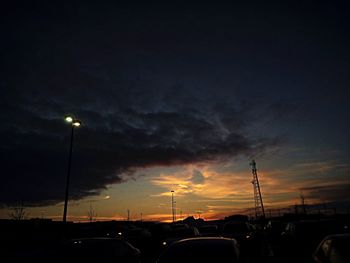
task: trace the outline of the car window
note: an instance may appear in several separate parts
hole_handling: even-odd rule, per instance
[[[244,233],[248,231],[249,231],[249,230],[246,224],[228,224],[224,226],[224,232],[227,233]]]

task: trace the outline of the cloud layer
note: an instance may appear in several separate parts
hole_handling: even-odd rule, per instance
[[[251,110],[246,109],[233,101],[231,105],[215,100],[188,94],[188,101],[170,95],[175,89],[170,89],[165,92],[160,90],[156,99],[149,88],[140,81],[139,86],[131,87],[119,93],[115,93],[113,87],[100,94],[97,87],[87,95],[83,88],[76,88],[74,92],[83,94],[83,98],[64,98],[64,93],[54,97],[51,90],[42,89],[40,94],[30,95],[25,91],[15,94],[9,91],[7,95],[14,97],[2,106],[1,117],[2,125],[0,131],[3,142],[0,148],[3,163],[2,167],[5,183],[1,185],[0,203],[22,202],[24,199],[28,204],[37,205],[53,204],[62,200],[66,174],[70,129],[63,121],[63,116],[67,113],[73,113],[84,122],[81,128],[75,129],[72,167],[71,198],[76,199],[97,194],[111,184],[120,183],[128,179],[135,169],[152,166],[164,166],[212,161],[220,161],[240,155],[248,156],[261,153],[270,147],[274,147],[280,143],[280,139],[273,137],[262,137],[247,131],[250,125],[245,119],[252,115]],[[193,173],[192,182],[204,180],[199,171]],[[134,96],[133,93],[142,93]]]

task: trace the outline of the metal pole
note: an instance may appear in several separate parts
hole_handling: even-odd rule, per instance
[[[67,211],[68,201],[69,183],[70,179],[71,163],[72,151],[73,145],[74,127],[72,124],[71,133],[70,147],[69,154],[68,165],[67,176],[66,185],[65,200],[64,207],[63,218],[63,222],[66,223]]]
[[[172,221],[175,222],[174,209],[174,191],[171,191],[172,195]]]

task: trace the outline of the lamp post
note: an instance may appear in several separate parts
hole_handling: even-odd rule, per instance
[[[63,216],[63,220],[64,224],[66,222],[67,210],[68,203],[69,183],[70,179],[71,163],[72,150],[73,146],[74,128],[77,128],[81,126],[81,121],[78,120],[71,116],[66,116],[65,119],[65,121],[71,125],[71,133],[70,144],[69,155],[68,164],[67,175],[66,184],[65,199]]]
[[[176,220],[176,216],[175,211],[176,213],[175,206],[174,195],[174,191],[172,190],[171,192],[172,196],[171,200],[172,204],[172,221],[175,222]]]

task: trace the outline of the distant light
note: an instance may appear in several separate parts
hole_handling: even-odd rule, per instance
[[[65,122],[66,121],[70,123],[74,122],[73,121],[73,118],[70,116],[66,116],[65,118]]]
[[[75,121],[71,124],[76,127],[77,127],[81,126],[81,122],[78,120],[73,120]]]
[[[122,236],[122,233],[120,232],[117,234],[120,236]]]
[[[107,233],[107,237],[108,236],[111,234]]]
[[[165,242],[161,243],[165,246],[167,245],[167,242],[163,241]]]
[[[252,236],[248,235],[247,234],[246,239],[250,239],[251,237]]]

